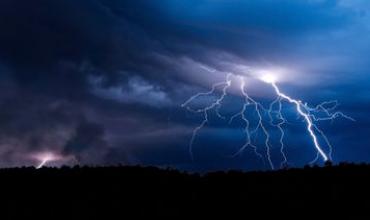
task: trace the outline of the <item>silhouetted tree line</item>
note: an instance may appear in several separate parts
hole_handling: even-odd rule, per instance
[[[133,219],[133,217],[150,219],[159,217],[184,218],[234,216],[240,216],[244,219],[257,219],[250,216],[279,215],[301,217],[320,217],[327,215],[332,217],[338,215],[351,217],[370,212],[370,165],[366,164],[341,163],[336,166],[329,162],[323,167],[306,165],[303,169],[287,168],[276,171],[257,172],[223,171],[204,174],[188,173],[172,169],[161,169],[154,167],[125,166],[107,167],[91,167],[83,166],[37,169],[30,167],[0,169],[0,219],[24,219],[44,217],[71,219]]]

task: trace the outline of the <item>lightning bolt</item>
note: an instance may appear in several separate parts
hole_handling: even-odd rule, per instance
[[[280,133],[279,141],[280,147],[280,152],[282,156],[283,159],[281,163],[280,162],[280,167],[282,168],[287,165],[288,165],[288,160],[285,151],[284,139],[285,133],[282,126],[287,123],[287,120],[283,117],[282,112],[282,106],[281,97],[278,97],[271,103],[269,108],[268,113],[270,120],[270,124],[275,127],[277,127]],[[277,119],[277,123],[274,123],[273,115],[274,113]],[[278,107],[277,111],[274,111],[274,106],[277,105],[278,105]]]
[[[196,113],[200,113],[203,115],[203,119],[201,123],[193,130],[192,135],[189,146],[189,152],[192,160],[194,160],[193,149],[193,144],[198,133],[208,122],[208,115],[209,111],[215,109],[217,116],[223,119],[224,117],[219,113],[219,109],[223,101],[227,94],[227,90],[231,85],[231,78],[232,74],[230,72],[226,77],[225,81],[217,83],[213,85],[211,90],[207,92],[203,93],[199,93],[191,97],[185,102],[180,106],[185,107],[190,111]],[[218,87],[222,88],[222,95],[209,105],[203,108],[198,109],[194,109],[189,106],[189,104],[199,97],[204,96],[213,95]]]
[[[40,153],[33,154],[29,157],[36,160],[40,162],[39,163],[36,167],[36,169],[39,169],[43,167],[50,162],[63,161],[73,161],[77,163],[78,165],[78,161],[75,156],[71,155],[66,155],[58,154],[54,152],[42,152]]]
[[[337,101],[330,101],[324,102],[312,108],[307,104],[284,93],[280,89],[273,78],[268,76],[260,78],[260,80],[272,86],[277,97],[269,104],[269,108],[265,108],[262,104],[247,94],[245,83],[245,78],[241,76],[237,76],[240,80],[240,89],[244,102],[240,111],[230,117],[229,124],[239,117],[242,120],[244,125],[243,130],[245,134],[245,142],[233,156],[237,156],[243,152],[249,147],[253,150],[257,157],[262,159],[266,158],[271,169],[275,169],[271,153],[272,148],[269,128],[274,126],[279,132],[279,149],[282,159],[280,166],[281,168],[288,165],[288,158],[285,151],[284,139],[285,135],[284,129],[284,125],[288,123],[287,119],[283,116],[283,101],[287,102],[294,105],[296,111],[306,125],[306,129],[317,153],[316,156],[310,163],[315,163],[320,157],[324,161],[331,161],[333,148],[324,132],[319,127],[315,122],[333,120],[340,117],[353,121],[355,120],[339,111],[334,111],[339,105]],[[226,117],[218,113],[223,101],[231,84],[231,77],[233,74],[229,73],[226,77],[225,81],[215,83],[210,91],[196,94],[183,103],[181,107],[186,107],[186,109],[194,113],[202,113],[203,119],[199,125],[193,130],[189,145],[189,152],[193,160],[193,147],[196,137],[201,129],[205,127],[208,122],[209,112],[214,110],[219,118],[224,119]],[[197,109],[190,107],[193,101],[203,96],[211,96],[217,93],[217,89],[221,89],[221,95],[213,102],[207,106]],[[262,155],[257,147],[252,140],[260,131],[264,137],[264,148],[265,156]],[[247,112],[248,107],[252,107],[254,113],[257,117],[257,125],[251,129],[251,123],[247,116]],[[326,153],[319,141],[319,135],[328,149]],[[269,119],[267,125],[265,117],[267,115]]]
[[[38,164],[40,165],[37,165],[36,169],[40,169],[41,168],[47,164],[48,161],[49,163],[50,159],[49,158],[45,158]]]
[[[263,119],[263,114],[266,110],[262,105],[249,96],[245,89],[245,83],[244,78],[241,78],[241,92],[245,99],[247,104],[251,104],[254,108],[254,110],[257,115],[258,119],[258,123],[255,129],[251,131],[251,134],[254,134],[258,132],[258,130],[262,130],[263,133],[265,137],[265,142],[264,140],[265,146],[267,159],[271,169],[274,169],[274,165],[271,158],[270,148],[270,135],[264,124]],[[260,157],[261,155],[257,153],[256,147],[253,145],[249,143],[245,143],[244,145],[251,145],[255,150],[254,152]],[[242,147],[239,151],[238,153],[244,151],[245,147],[244,148]],[[244,113],[243,116],[244,118]]]
[[[279,88],[275,82],[271,81],[270,83],[274,89],[277,95],[282,98],[295,105],[298,114],[303,117],[307,127],[306,128],[311,137],[311,138],[319,156],[321,156],[324,161],[332,160],[332,146],[323,131],[319,129],[317,125],[313,123],[316,121],[333,120],[339,117],[342,117],[354,121],[354,119],[346,115],[339,111],[332,113],[330,111],[334,110],[338,105],[337,101],[324,102],[320,104],[314,108],[310,108],[307,104],[303,104],[301,100],[295,99],[281,92]],[[330,153],[326,154],[320,145],[319,141],[315,131],[319,133],[326,143],[329,148],[329,152]],[[324,112],[326,116],[324,117],[317,117],[311,112],[320,112],[320,111]],[[329,108],[325,108],[325,105],[332,104],[334,103],[334,106]],[[316,157],[313,162],[317,161]]]
[[[320,154],[324,161],[326,161],[329,159],[327,155],[323,150],[320,145],[318,141],[318,139],[314,131],[313,130],[314,126],[311,119],[310,114],[306,113],[305,112],[301,101],[296,99],[294,99],[281,92],[276,83],[272,82],[270,82],[270,83],[274,89],[277,95],[282,98],[295,105],[296,107],[297,112],[303,117],[307,125],[307,130],[309,133],[313,141],[315,147],[318,153]]]
[[[240,89],[244,98],[244,103],[242,108],[240,112],[237,113],[230,118],[229,123],[230,124],[232,123],[235,118],[241,117],[241,118],[245,125],[244,130],[246,137],[245,143],[243,145],[233,156],[236,156],[242,153],[247,147],[251,147],[256,155],[263,160],[263,156],[258,152],[257,146],[254,145],[251,140],[250,123],[250,122],[246,116],[247,107],[252,105],[257,106],[259,105],[252,99],[251,99],[245,90],[245,82],[242,78]],[[258,107],[254,107],[257,109],[258,111]]]

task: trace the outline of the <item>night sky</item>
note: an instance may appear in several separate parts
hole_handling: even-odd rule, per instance
[[[257,158],[249,148],[236,157],[231,157],[244,143],[243,123],[239,120],[229,124],[211,113],[209,122],[199,133],[194,143],[194,160],[189,156],[189,142],[194,128],[202,121],[202,115],[191,113],[180,106],[195,93],[209,91],[214,83],[224,80],[227,73],[245,77],[250,94],[262,103],[271,101],[271,87],[258,81],[251,70],[265,70],[282,73],[277,83],[282,91],[313,106],[327,100],[339,100],[338,110],[354,118],[355,122],[340,118],[318,124],[333,145],[333,161],[370,162],[370,119],[367,114],[370,110],[370,2],[366,0],[137,0],[65,0],[61,1],[39,0],[0,0],[0,167],[38,165],[43,154],[54,154],[54,159],[49,165],[74,164],[103,165],[153,165],[195,171],[207,171],[219,169],[242,169],[246,170],[267,169],[266,163]],[[286,150],[290,166],[303,166],[316,157],[316,153],[302,121],[289,104],[285,103],[285,115],[289,123],[284,125]],[[242,108],[242,98],[234,85],[219,111],[228,118]],[[273,163],[278,164],[281,158],[275,141],[272,148]],[[200,107],[209,104],[213,97],[204,97],[193,104]],[[256,136],[256,143],[263,142],[263,137]]]

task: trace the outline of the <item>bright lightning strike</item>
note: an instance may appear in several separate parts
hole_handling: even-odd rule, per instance
[[[354,119],[338,111],[332,112],[338,107],[338,102],[334,101],[324,102],[315,107],[310,107],[299,99],[295,99],[281,91],[277,84],[277,77],[270,72],[266,72],[258,79],[272,86],[277,97],[274,101],[270,103],[269,108],[265,108],[262,104],[247,94],[244,78],[239,76],[234,76],[240,79],[240,90],[244,100],[243,108],[238,112],[230,117],[229,124],[231,124],[236,118],[240,118],[244,124],[245,142],[234,155],[235,156],[241,153],[249,147],[253,150],[256,155],[263,160],[267,159],[269,165],[273,170],[275,167],[271,153],[272,148],[271,139],[269,128],[274,127],[279,131],[279,138],[280,152],[282,160],[279,167],[283,167],[288,164],[288,158],[285,151],[284,138],[285,137],[284,126],[287,122],[286,118],[283,115],[283,101],[293,104],[298,115],[303,118],[306,125],[306,129],[312,141],[317,153],[316,158],[310,163],[314,163],[321,157],[323,161],[332,160],[332,147],[328,139],[315,122],[320,121],[333,120],[339,117],[355,121]],[[218,112],[224,99],[228,94],[228,90],[232,83],[231,78],[233,74],[227,74],[225,81],[213,84],[211,91],[196,94],[190,98],[181,106],[194,113],[202,114],[203,119],[199,125],[193,130],[189,146],[189,152],[192,159],[194,158],[193,153],[193,148],[194,142],[200,130],[206,126],[209,120],[209,112],[214,111],[219,118],[224,119],[226,118]],[[191,107],[192,102],[203,96],[215,96],[219,90],[221,93],[217,99],[207,106],[197,109]],[[261,151],[257,146],[252,139],[260,132],[264,137],[264,147]],[[257,115],[257,125],[252,129],[251,122],[247,116],[249,107],[253,108],[254,115]],[[319,141],[319,135],[322,139],[329,150],[326,153]],[[269,116],[269,122],[266,124],[265,115]]]
[[[291,103],[293,103],[296,107],[297,112],[304,118],[307,124],[307,130],[309,133],[313,141],[315,147],[318,153],[320,154],[324,161],[326,161],[329,159],[325,152],[323,150],[318,142],[317,136],[313,130],[313,124],[311,118],[309,114],[304,112],[302,108],[302,102],[299,100],[294,99],[288,96],[281,92],[280,91],[274,80],[272,80],[269,76],[267,82],[266,79],[264,81],[271,84],[273,87],[277,95],[282,98],[285,99]]]
[[[261,79],[263,81],[267,83],[275,84],[273,83],[275,83],[277,79],[276,76],[275,76],[271,74],[266,74],[262,76]]]

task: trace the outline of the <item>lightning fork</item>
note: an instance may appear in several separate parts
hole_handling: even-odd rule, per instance
[[[240,89],[242,94],[244,98],[244,101],[243,106],[240,112],[238,112],[231,117],[229,121],[229,124],[231,124],[233,120],[239,117],[240,117],[245,124],[244,128],[244,132],[246,136],[246,139],[242,147],[241,146],[237,152],[233,154],[233,158],[234,157],[242,153],[247,147],[251,147],[253,150],[256,156],[257,156],[263,160],[263,156],[258,152],[257,146],[254,145],[251,140],[250,123],[250,122],[246,116],[247,107],[251,105],[253,105],[249,96],[245,90],[245,82],[243,78],[241,78],[241,84]]]
[[[189,152],[192,160],[194,160],[193,149],[193,144],[198,133],[208,122],[208,112],[214,109],[218,117],[223,118],[225,118],[219,113],[219,109],[220,107],[222,102],[226,96],[227,94],[227,90],[231,85],[231,78],[232,74],[230,72],[226,77],[225,81],[217,83],[215,83],[210,91],[202,93],[199,93],[193,96],[182,104],[181,106],[186,108],[190,111],[196,113],[202,113],[203,115],[203,119],[201,123],[193,130],[191,139],[189,145]],[[222,95],[209,105],[203,108],[198,109],[194,109],[189,106],[194,100],[202,96],[213,95],[218,87],[222,88]]]

